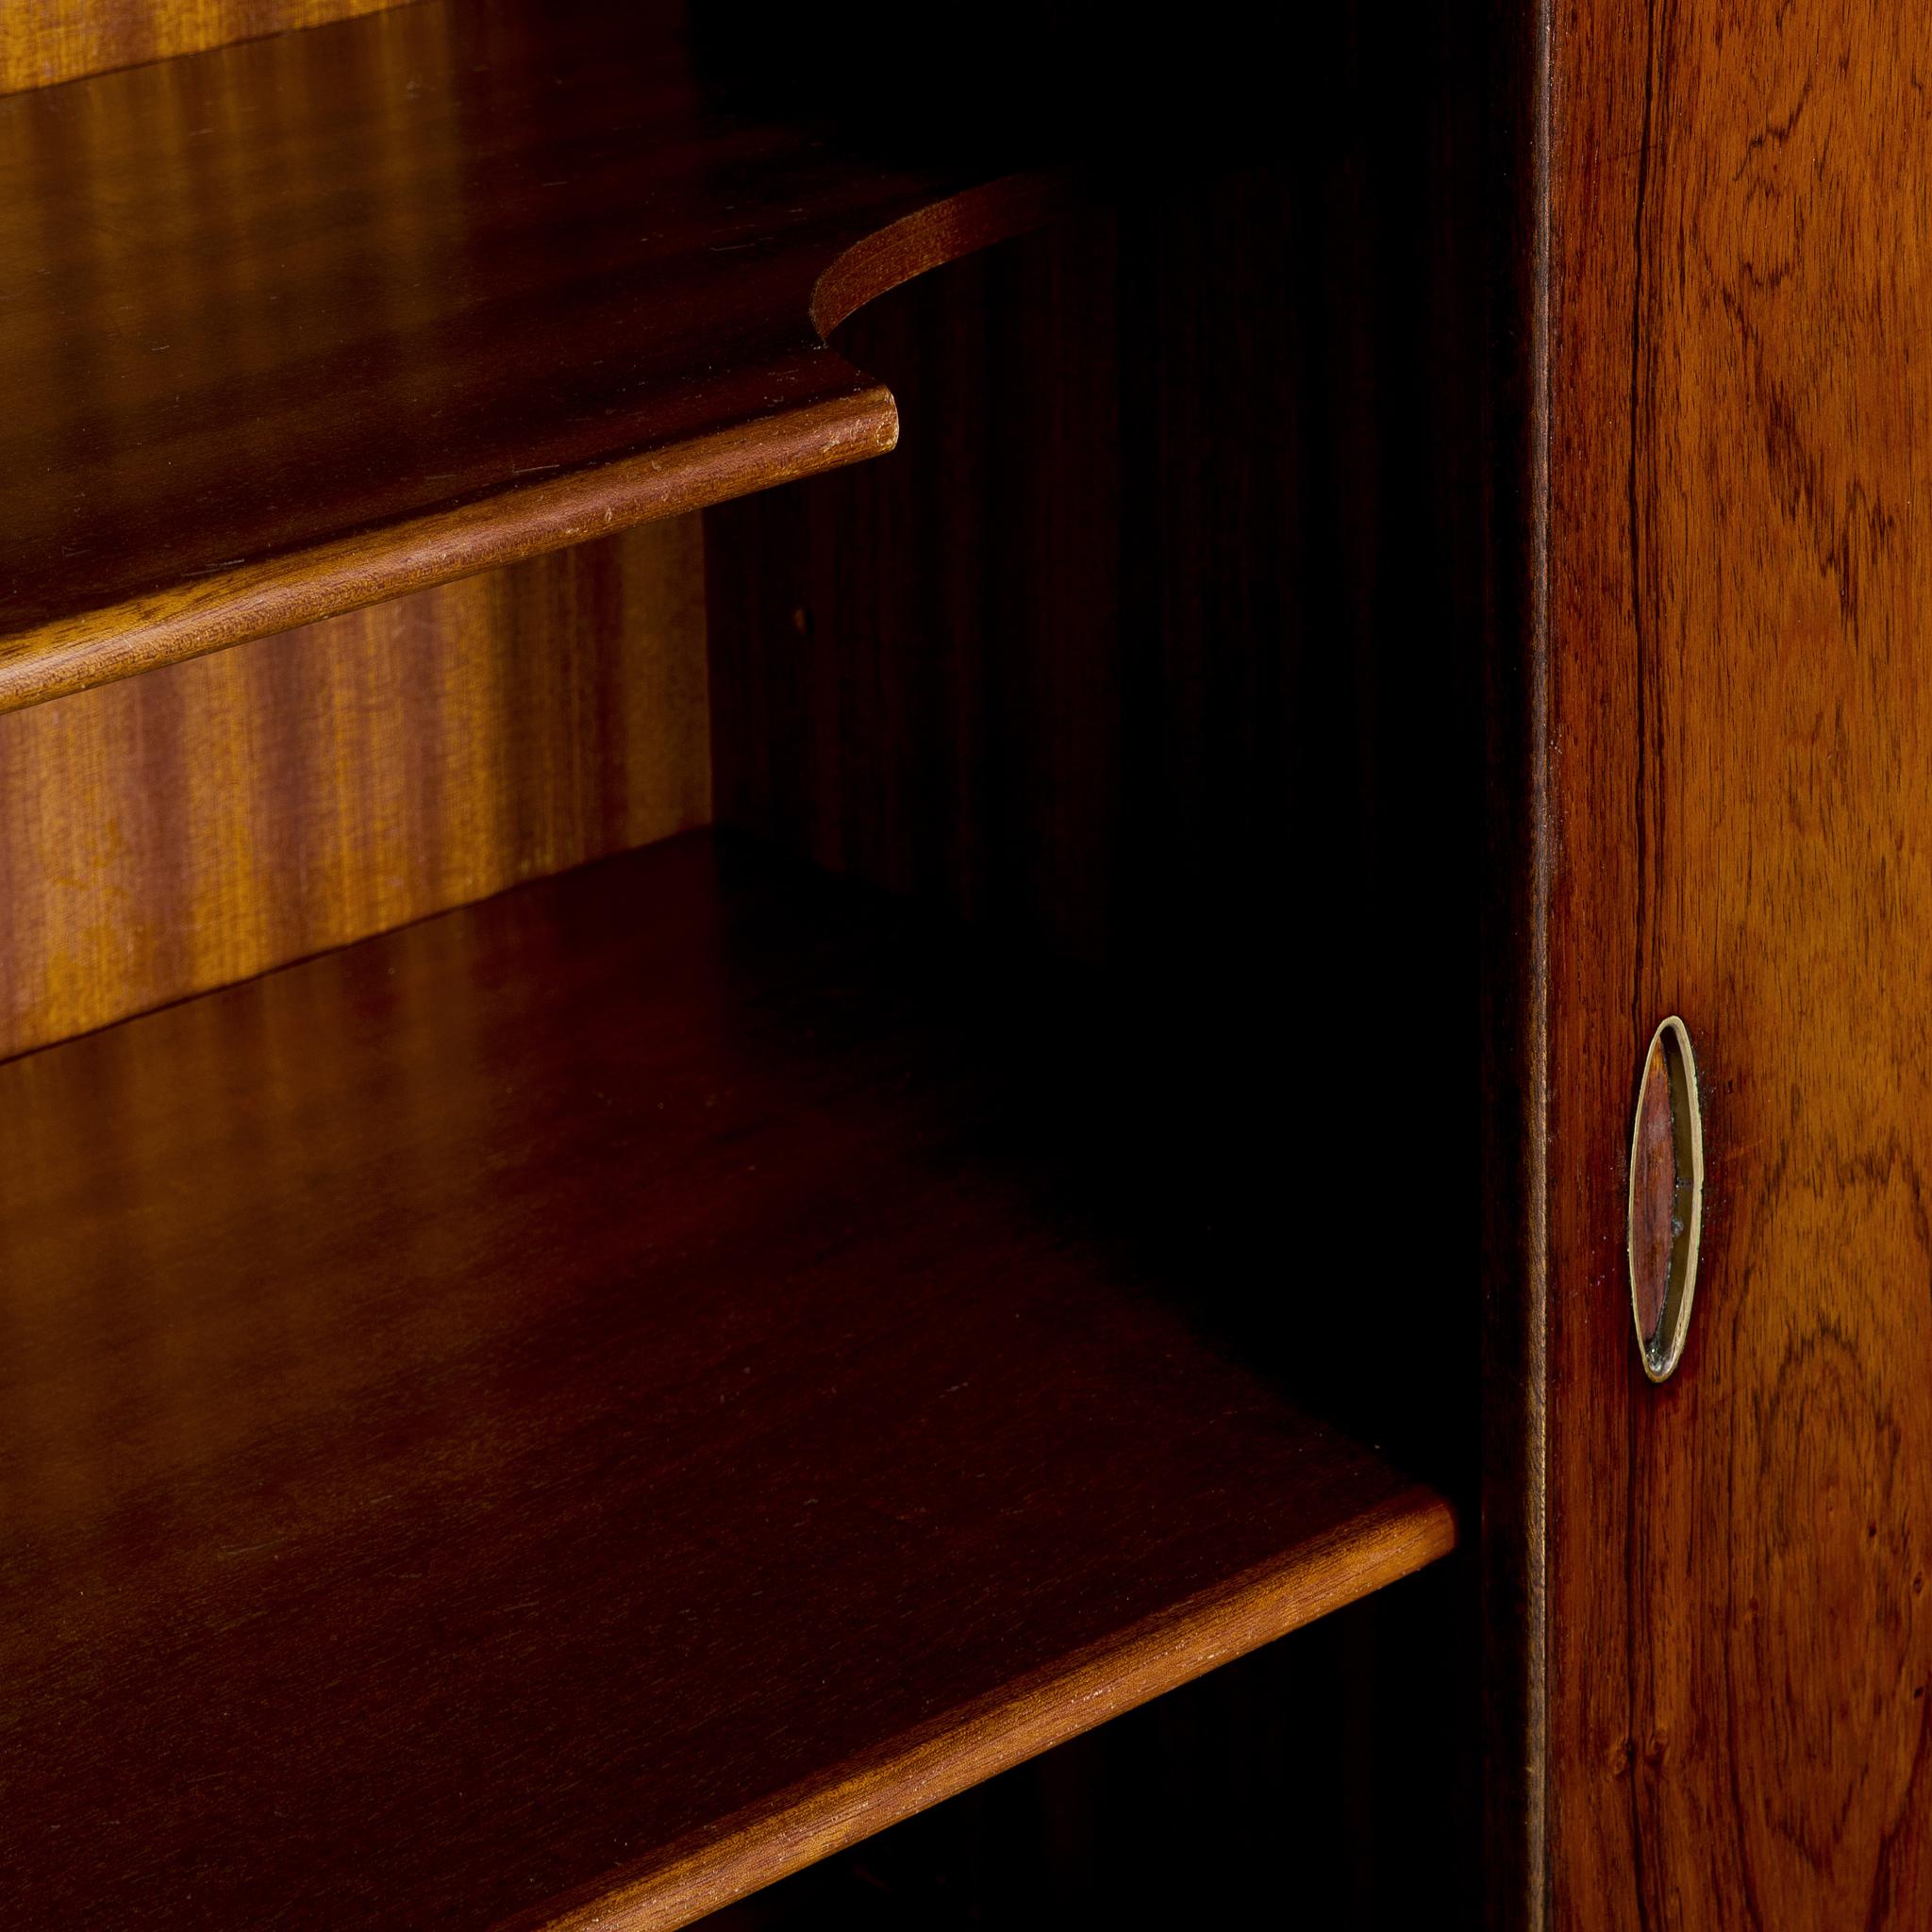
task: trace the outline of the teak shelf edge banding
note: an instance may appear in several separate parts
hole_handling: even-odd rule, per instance
[[[1419,1486],[1307,1545],[1291,1567],[1268,1564],[1033,1674],[883,1746],[866,1762],[788,1791],[708,1830],[691,1847],[675,1847],[641,1871],[609,1874],[570,1897],[500,1923],[494,1932],[670,1932],[1049,1749],[1448,1556],[1457,1541],[1454,1514],[1447,1500]]]
[[[232,568],[122,605],[84,613],[8,639],[0,647],[0,711],[21,708],[469,575],[889,451],[897,441],[897,415],[891,392],[854,376],[853,391],[831,401],[649,450],[391,525]]]

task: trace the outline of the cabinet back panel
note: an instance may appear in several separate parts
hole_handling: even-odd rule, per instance
[[[664,522],[0,718],[0,1058],[580,863],[709,822],[709,780],[701,525],[695,517]]]
[[[0,93],[18,92],[292,28],[314,25],[383,9],[403,0],[8,0],[0,9]]]
[[[1464,1107],[1472,974],[1446,966],[1474,913],[1473,784],[1467,773],[1479,542],[1458,527],[1480,499],[1469,343],[1410,339],[1461,304],[1453,252],[1427,258],[1392,180],[1428,181],[1419,158],[1400,152],[1257,173],[1127,216],[1102,215],[998,249],[892,292],[841,331],[841,347],[891,385],[902,408],[901,448],[880,461],[707,511],[718,815],[811,857],[1148,987],[1148,1036],[1122,1046],[1155,1065],[1224,1069],[1188,1136],[1187,1159],[1221,1170],[1226,1230],[1242,1221],[1290,1280],[1348,1219],[1284,1226],[1307,1169],[1345,1193],[1397,1162],[1427,1257],[1413,1283],[1386,1244],[1384,1339],[1360,1347],[1351,1297],[1254,1297],[1272,1351],[1323,1357],[1327,1380],[1360,1379],[1368,1410],[1350,1419],[1413,1445],[1431,1477],[1454,1484],[1474,1461],[1474,1285],[1444,1282],[1440,1258],[1469,1233],[1474,1174]]]

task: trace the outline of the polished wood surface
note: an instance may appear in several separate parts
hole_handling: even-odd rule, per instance
[[[233,42],[371,12],[404,0],[9,0],[0,10],[0,93],[54,84],[107,70],[220,46]]]
[[[1924,106],[1932,25],[1925,9],[1808,1],[1747,16],[1707,0],[1669,8],[1604,0],[1557,14],[1551,214],[1548,1079],[1551,1924],[1570,1928],[1913,1928],[1932,1907],[1932,1046],[1925,985],[1932,953],[1932,586],[1916,516],[1932,487],[1932,374],[1922,349],[1932,317],[1932,126]],[[1627,1144],[1637,1077],[1652,1027],[1673,1010],[1690,1024],[1705,1089],[1706,1226],[1695,1313],[1676,1378],[1651,1388],[1635,1355],[1621,1267]]]
[[[698,1922],[706,1932],[923,1932],[982,1926],[1004,1932],[1065,1932],[1069,1926],[1147,1928],[1274,1924],[1332,1932],[1459,1924],[1431,1831],[1444,1800],[1437,1765],[1425,1751],[1377,1748],[1386,1717],[1414,1732],[1429,1723],[1431,1707],[1455,1699],[1454,1670],[1445,1670],[1444,1631],[1459,1624],[1460,1556],[1375,1593]],[[1273,1912],[1287,1873],[1292,1873],[1291,1899]]]
[[[1425,1562],[1453,1540],[1448,1506],[1235,1365],[1166,1295],[1193,1289],[1204,1199],[1171,1179],[1177,1108],[1077,981],[1058,992],[883,908],[866,894],[694,837],[594,866],[0,1067],[0,1477],[8,1536],[0,1646],[0,1915],[9,1924],[239,1924],[673,1925]]]
[[[430,0],[426,3],[0,100],[0,256],[12,269],[0,306],[0,708],[23,705],[891,448],[897,430],[891,396],[821,341],[849,308],[910,275],[1042,219],[1065,197],[1054,179],[956,161],[920,169],[877,161],[813,128],[763,123],[738,110],[727,72],[693,66],[675,5],[615,8],[587,0]]]
[[[0,719],[0,1059],[579,863],[709,823],[710,786],[701,525],[692,516],[663,522]]]

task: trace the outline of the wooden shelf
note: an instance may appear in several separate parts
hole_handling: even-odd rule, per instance
[[[1060,1023],[1008,997],[1000,970],[858,892],[701,835],[578,872],[0,1067],[0,1458],[8,1531],[0,1629],[0,1918],[9,1924],[675,1925],[1427,1562],[1453,1542],[1448,1506],[1234,1363],[1175,1309],[1131,1211],[1143,1188],[1038,1090]]]
[[[692,61],[677,7],[559,0],[429,0],[425,4],[0,99],[0,709],[20,706],[891,448],[897,431],[891,395],[824,347],[822,335],[854,308],[908,275],[1045,219],[1070,193],[1059,178],[950,160],[924,171],[874,161],[807,127],[764,125],[724,106],[729,82]]]

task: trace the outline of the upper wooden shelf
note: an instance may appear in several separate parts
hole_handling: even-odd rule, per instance
[[[0,709],[18,707],[556,546],[880,452],[896,438],[892,397],[825,347],[822,334],[865,300],[910,275],[1040,222],[1069,195],[1061,177],[957,163],[922,170],[871,160],[821,130],[746,118],[692,58],[676,7],[545,0],[428,0],[375,15],[0,99]]]
[[[9,1925],[673,1926],[1425,1563],[1454,1540],[1447,1505],[1230,1359],[1167,1298],[1176,1265],[1160,1215],[1200,1221],[1149,1123],[1058,1060],[1071,1033],[978,962],[847,891],[696,837],[575,874],[0,1067],[0,1921]]]

